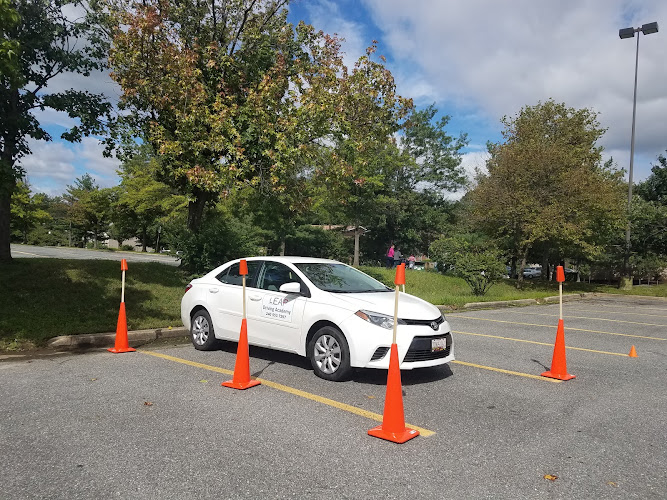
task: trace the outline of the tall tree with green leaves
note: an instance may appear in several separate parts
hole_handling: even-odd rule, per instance
[[[286,0],[215,0],[194,4],[168,0],[147,0],[140,4],[127,0],[107,0],[101,3],[109,9],[112,40],[110,59],[114,78],[123,88],[120,107],[130,112],[125,121],[130,131],[150,144],[160,157],[160,179],[188,197],[188,229],[198,231],[207,204],[214,204],[221,194],[237,187],[250,186],[264,192],[281,194],[281,201],[290,209],[289,197],[299,172],[334,113],[334,95],[327,90],[336,83],[336,74],[341,60],[337,41],[302,23],[295,27],[287,23]]]
[[[504,142],[490,145],[491,157],[487,163],[488,172],[479,174],[475,188],[470,192],[471,222],[505,244],[510,255],[524,266],[530,251],[539,244],[557,251],[560,258],[572,256],[591,257],[599,252],[606,238],[622,230],[625,220],[621,174],[601,162],[601,147],[596,143],[604,132],[598,123],[596,113],[590,110],[569,108],[564,104],[550,100],[533,106],[526,106],[513,118],[504,117]],[[523,273],[518,273],[521,282]]]
[[[73,89],[60,92],[49,92],[48,85],[54,78],[67,73],[78,73],[88,76],[92,71],[102,68],[103,62],[96,45],[86,41],[97,36],[95,27],[84,19],[73,19],[67,15],[82,6],[83,2],[76,0],[12,0],[9,5],[19,16],[18,23],[12,11],[9,15],[11,22],[2,25],[3,35],[11,48],[6,53],[17,51],[16,58],[3,58],[11,62],[13,70],[0,76],[0,261],[11,259],[10,243],[10,201],[17,182],[24,174],[20,159],[30,153],[27,139],[50,140],[50,136],[41,126],[34,114],[36,110],[48,108],[69,113],[70,117],[78,119],[78,124],[62,134],[62,138],[77,142],[85,135],[103,133],[104,125],[100,118],[109,112],[110,106],[101,95]],[[0,18],[8,19],[4,3],[0,13]]]
[[[161,219],[186,206],[188,200],[182,195],[175,194],[174,189],[156,180],[156,172],[160,169],[159,160],[151,153],[149,145],[143,145],[138,154],[124,162],[121,167],[121,182],[117,189],[112,219],[115,225],[122,227],[130,224],[134,225],[133,230],[128,229],[127,233],[140,239],[144,253],[149,243],[149,237],[155,232]]]
[[[11,206],[11,221],[12,235],[19,238],[22,243],[28,243],[28,233],[39,224],[43,224],[48,222],[52,219],[46,208],[46,197],[43,193],[31,194],[31,190],[29,185],[23,182],[19,182],[16,187],[12,195]]]

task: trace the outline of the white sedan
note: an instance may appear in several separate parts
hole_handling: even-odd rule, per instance
[[[324,379],[338,381],[348,378],[353,367],[388,369],[389,352],[392,341],[395,291],[357,269],[332,260],[298,257],[255,257],[247,259],[248,273],[246,280],[248,340],[250,344],[295,353],[309,358],[316,374]],[[199,350],[213,350],[219,340],[239,341],[242,316],[242,278],[239,274],[239,259],[218,267],[204,276],[193,280],[187,287],[181,303],[182,322],[190,331],[194,347]],[[437,307],[408,293],[400,293],[398,312],[397,340],[400,368],[404,370],[441,365],[454,360],[450,326]]]

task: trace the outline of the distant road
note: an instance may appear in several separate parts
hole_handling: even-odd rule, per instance
[[[158,262],[169,265],[178,266],[180,262],[178,258],[163,254],[117,251],[113,252],[109,251],[93,250],[79,248],[61,247],[44,247],[16,244],[11,244],[11,253],[13,258],[54,258],[76,260],[87,260],[91,259],[102,260],[114,260],[119,261],[124,258],[129,262]]]

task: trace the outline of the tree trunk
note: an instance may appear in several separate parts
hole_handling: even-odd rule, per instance
[[[207,202],[211,200],[211,193],[198,189],[193,190],[194,199],[189,202],[188,209],[187,227],[190,231],[197,232],[201,224],[203,217],[205,207]]]
[[[523,273],[523,271],[524,267],[525,269],[528,252],[530,251],[530,247],[526,247],[522,253],[521,260],[521,265],[519,270],[518,271],[518,276],[517,283],[516,287],[519,289],[521,288],[524,280]]]
[[[142,252],[147,252],[147,228],[144,224],[142,227]]]
[[[549,273],[549,269],[548,250],[545,250],[543,253],[541,266],[542,264],[542,269],[541,273],[540,278],[543,281],[550,281],[551,277]]]
[[[9,261],[12,259],[10,245],[10,224],[11,202],[11,190],[0,186],[0,262],[5,261]]]
[[[359,248],[360,230],[358,226],[355,227],[354,240],[354,251],[353,266],[358,267],[359,265]]]
[[[281,236],[280,247],[280,256],[284,256],[285,255],[286,245],[286,241],[284,235],[282,238]]]

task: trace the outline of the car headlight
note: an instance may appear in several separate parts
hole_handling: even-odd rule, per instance
[[[359,310],[354,314],[362,319],[377,326],[387,329],[392,329],[394,322],[393,316],[390,316],[379,313],[369,311],[365,310]],[[398,319],[398,325],[405,323],[400,319]]]

